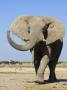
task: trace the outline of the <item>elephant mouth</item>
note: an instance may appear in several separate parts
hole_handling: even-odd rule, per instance
[[[30,41],[26,39],[22,39],[26,42]]]

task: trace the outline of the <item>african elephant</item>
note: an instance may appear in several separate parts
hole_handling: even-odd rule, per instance
[[[36,73],[36,82],[39,83],[43,83],[44,81],[44,72],[46,68],[47,64],[48,66],[50,71],[49,80],[49,81],[54,82],[56,80],[55,69],[56,65],[58,61],[59,56],[60,56],[63,45],[64,29],[64,27],[62,23],[58,20],[52,17],[42,16],[19,16],[21,17],[17,17],[10,26],[8,31],[7,32],[7,37],[8,41],[11,45],[13,47],[18,50],[23,51],[31,50],[30,51],[32,52],[34,65]],[[21,45],[17,44],[11,39],[10,32],[11,32],[20,38],[20,39],[25,41],[26,43],[25,45]]]

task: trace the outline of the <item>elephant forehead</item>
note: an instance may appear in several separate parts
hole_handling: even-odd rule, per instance
[[[34,30],[42,28],[44,26],[44,22],[42,21],[42,17],[36,16],[20,16],[22,17],[18,17],[12,22],[11,26],[12,30],[12,32],[17,32],[17,30],[19,30],[26,31],[28,28],[29,27],[32,29],[36,29]]]
[[[44,24],[44,23],[40,17],[36,17],[32,18],[29,22],[29,25],[31,30],[39,30],[43,28]]]

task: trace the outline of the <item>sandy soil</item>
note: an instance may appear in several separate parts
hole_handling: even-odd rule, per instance
[[[28,67],[16,67],[18,68],[14,67],[16,68],[12,67],[14,68],[8,67],[0,67],[0,90],[67,90],[67,68],[65,68],[59,67],[61,68],[57,67],[56,70],[56,75],[58,79],[58,82],[52,83],[48,83],[47,81],[49,74],[49,72],[48,67],[46,70],[44,75],[45,83],[46,84],[40,84],[42,85],[38,84],[34,83],[34,82],[36,78],[36,77],[35,73],[34,68],[30,67],[26,68]]]

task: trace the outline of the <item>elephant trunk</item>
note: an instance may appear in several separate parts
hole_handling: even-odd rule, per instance
[[[35,46],[35,44],[39,42],[40,41],[42,41],[40,40],[42,39],[38,40],[32,38],[28,41],[27,41],[25,45],[19,45],[14,42],[11,38],[10,33],[10,31],[7,31],[7,39],[11,46],[18,50],[22,51],[26,51],[29,50]]]

